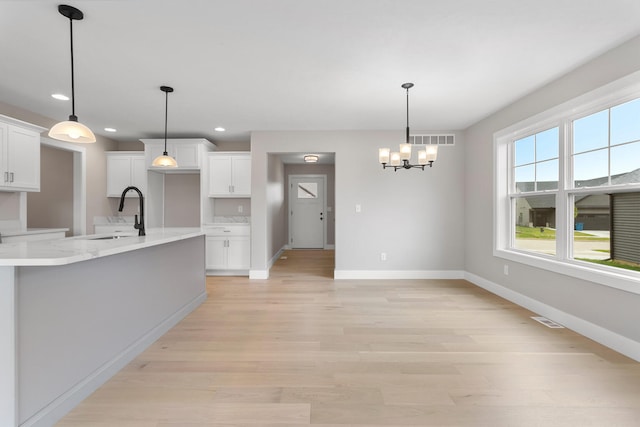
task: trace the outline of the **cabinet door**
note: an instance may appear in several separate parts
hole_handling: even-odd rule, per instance
[[[232,157],[232,165],[231,169],[232,175],[232,183],[233,195],[239,197],[244,196],[249,197],[251,192],[251,159],[249,155],[243,156]]]
[[[7,160],[7,139],[8,125],[0,122],[0,187],[3,187],[9,185],[9,180]]]
[[[169,144],[169,146],[175,154],[174,155],[176,160],[178,164],[178,168],[192,168],[199,169],[199,165],[198,144],[187,144],[175,143],[173,144]]]
[[[40,135],[36,132],[9,125],[8,128],[6,150],[7,162],[8,184],[12,187],[29,191],[40,191]]]
[[[227,265],[229,270],[245,270],[250,268],[250,238],[247,236],[230,237],[228,239],[228,259]]]
[[[225,236],[206,236],[206,269],[227,269],[227,249],[226,245],[227,239]]]
[[[131,156],[121,156],[117,155],[113,156],[107,155],[107,197],[120,197],[124,189],[131,185]],[[126,197],[132,197],[135,195],[131,192],[128,192]]]
[[[209,156],[209,196],[227,196],[231,195],[231,158],[227,156]]]

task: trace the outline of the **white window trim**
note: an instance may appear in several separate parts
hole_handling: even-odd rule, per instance
[[[493,146],[494,164],[493,225],[494,229],[493,242],[493,255],[501,258],[633,293],[640,294],[640,273],[612,267],[590,265],[590,263],[569,259],[572,255],[572,246],[566,236],[570,233],[562,232],[556,233],[557,256],[551,256],[514,249],[511,240],[511,207],[510,186],[512,170],[509,161],[511,141],[516,140],[552,127],[560,126],[561,149],[564,150],[564,158],[570,155],[570,150],[565,141],[570,140],[570,126],[565,125],[575,119],[640,97],[640,71],[622,78],[506,128],[495,133]],[[560,161],[559,179],[566,185],[560,185],[556,197],[561,203],[556,203],[558,230],[573,228],[573,217],[567,214],[572,195],[595,189],[572,189],[567,185],[571,172],[564,167],[567,162]],[[620,190],[623,191],[636,188],[640,190],[640,184],[630,184]]]

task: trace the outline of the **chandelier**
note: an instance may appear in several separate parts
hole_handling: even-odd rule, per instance
[[[409,119],[409,89],[415,85],[412,83],[404,83],[401,87],[406,90],[406,120],[406,138],[405,143],[399,145],[399,151],[391,153],[389,148],[379,148],[379,161],[382,165],[383,169],[392,168],[396,171],[401,168],[404,169],[419,168],[423,170],[427,165],[431,168],[437,157],[437,145],[426,145],[424,150],[418,150],[418,163],[414,164],[410,163],[412,152],[412,145],[410,142]]]

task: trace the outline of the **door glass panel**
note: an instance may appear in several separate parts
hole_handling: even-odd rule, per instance
[[[317,183],[298,183],[298,190],[297,194],[298,198],[303,199],[314,199],[318,197]]]

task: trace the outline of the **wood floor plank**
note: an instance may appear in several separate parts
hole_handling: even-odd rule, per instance
[[[567,329],[549,329],[530,318],[533,314],[463,280],[333,280],[333,251],[300,250],[287,252],[276,262],[268,280],[249,280],[244,277],[210,277],[207,281],[208,299],[58,423],[58,427],[183,427],[262,426],[365,427],[400,426],[510,427],[637,426],[640,418],[640,364]]]

